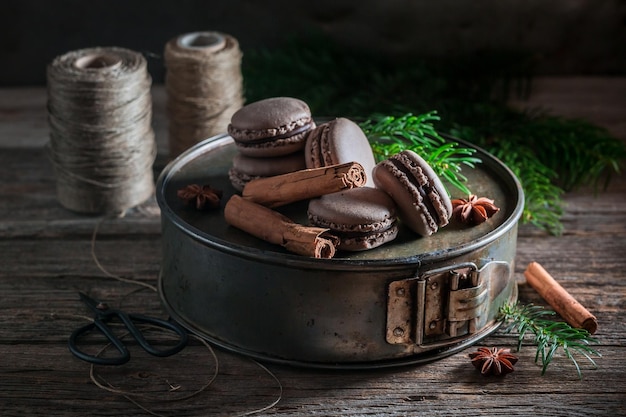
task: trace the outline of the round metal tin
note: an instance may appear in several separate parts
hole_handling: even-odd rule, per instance
[[[462,350],[497,329],[497,311],[503,303],[517,300],[517,288],[513,274],[518,222],[523,209],[523,193],[519,182],[506,166],[482,149],[476,148],[476,154],[483,162],[473,169],[464,169],[469,188],[476,194],[494,199],[501,210],[483,224],[471,228],[454,222],[429,237],[419,237],[403,227],[395,241],[369,251],[337,254],[333,259],[316,259],[295,255],[230,226],[223,219],[223,205],[235,192],[229,181],[227,173],[236,150],[231,136],[218,135],[194,146],[169,163],[157,181],[157,200],[161,210],[163,252],[159,286],[160,299],[171,316],[192,332],[223,348],[263,360],[319,368],[378,368],[431,361]],[[176,195],[177,190],[189,184],[208,184],[223,191],[221,210],[197,211],[185,205]],[[279,208],[280,212],[300,223],[306,223],[306,201]],[[466,197],[450,187],[453,198]],[[474,146],[454,138],[468,148]]]

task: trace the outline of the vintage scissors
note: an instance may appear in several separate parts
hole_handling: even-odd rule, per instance
[[[96,314],[93,322],[77,329],[72,333],[69,339],[69,350],[77,357],[91,363],[101,365],[120,365],[129,361],[130,353],[119,337],[114,333],[107,323],[114,319],[119,320],[126,328],[128,332],[147,353],[160,357],[167,357],[180,351],[186,346],[188,339],[187,332],[178,323],[137,314],[128,314],[119,310],[110,308],[104,303],[97,301],[82,293],[79,293],[81,300]],[[116,348],[120,355],[115,357],[101,357],[87,354],[78,348],[77,339],[95,329],[99,330],[112,345]],[[178,344],[168,349],[162,350],[154,348],[146,339],[136,324],[142,323],[171,331],[179,336]]]

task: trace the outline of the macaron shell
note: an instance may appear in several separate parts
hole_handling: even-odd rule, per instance
[[[369,187],[360,187],[322,196],[309,202],[308,214],[311,224],[321,227],[327,227],[337,234],[341,241],[339,249],[353,251],[370,249],[381,245],[394,239],[398,232],[396,217],[395,203],[388,195],[380,190]]]
[[[285,156],[262,158],[253,158],[239,153],[234,156],[232,162],[232,167],[238,171],[250,175],[265,177],[279,175],[299,170],[306,168],[304,156],[303,152],[296,152]]]
[[[409,178],[389,160],[380,163],[373,169],[373,176],[377,187],[387,192],[398,205],[399,216],[404,224],[415,232],[423,236],[429,236],[438,231],[439,227],[447,225],[452,212],[451,202],[440,179],[428,164],[413,151],[404,151],[392,158],[400,162],[418,178],[418,184]],[[437,217],[433,216],[428,207],[430,203],[437,213]],[[429,200],[425,202],[423,192]]]
[[[372,176],[372,170],[376,164],[370,143],[361,128],[354,122],[346,118],[338,118],[320,125],[309,133],[305,149],[305,156],[307,168],[314,168],[351,162],[359,162],[363,167],[367,176],[367,186],[374,187]]]

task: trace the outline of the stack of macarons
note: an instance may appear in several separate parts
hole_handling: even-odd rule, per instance
[[[401,223],[421,236],[430,236],[448,223],[452,213],[451,201],[440,179],[424,159],[412,151],[403,151],[382,162],[376,164],[370,143],[359,125],[347,118],[337,118],[317,126],[313,120],[308,105],[299,99],[279,96],[246,105],[233,115],[228,131],[235,142],[238,152],[228,173],[233,186],[241,192],[247,182],[255,178],[273,176],[308,168],[316,168],[357,161],[362,165],[368,178],[365,187],[348,189],[309,200],[307,213],[310,225],[327,228],[340,239],[339,250],[356,251],[372,249],[395,239]]]
[[[228,132],[234,141],[238,152],[233,159],[233,163],[229,173],[229,178],[234,188],[240,192],[248,181],[257,178],[278,175],[306,168],[303,150],[305,146],[308,132],[316,126],[307,104],[301,100],[289,97],[274,97],[247,104],[234,113],[228,128]]]

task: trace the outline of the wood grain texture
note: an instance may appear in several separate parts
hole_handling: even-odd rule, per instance
[[[394,416],[417,415],[442,416],[626,416],[626,281],[623,274],[626,269],[626,176],[616,177],[606,191],[580,190],[566,195],[565,234],[555,238],[526,225],[520,226],[515,271],[522,301],[545,305],[537,293],[524,282],[523,272],[529,262],[538,261],[575,297],[598,317],[598,370],[581,360],[584,380],[579,380],[571,363],[561,354],[541,377],[531,344],[522,348],[515,372],[499,379],[482,377],[469,363],[468,350],[431,363],[384,370],[356,371],[322,371],[266,364],[280,384],[255,361],[218,349],[218,375],[212,385],[191,399],[179,399],[201,387],[214,374],[216,364],[209,350],[194,338],[183,352],[167,359],[153,359],[131,345],[132,360],[122,367],[94,369],[100,381],[129,392],[141,394],[136,400],[154,412],[168,416],[214,416],[241,415],[269,405],[283,395],[276,406],[257,415],[272,416]],[[44,150],[48,132],[45,115],[45,89],[0,89],[0,416],[106,415],[143,416],[150,415],[121,395],[97,388],[89,379],[89,366],[73,357],[67,349],[67,338],[74,328],[86,322],[86,312],[77,298],[81,290],[130,311],[159,316],[164,314],[156,292],[109,278],[95,265],[91,255],[91,234],[99,224],[95,251],[101,263],[113,274],[155,285],[159,270],[161,244],[159,211],[152,199],[121,218],[109,219],[74,214],[62,208],[56,200],[54,176]],[[589,118],[625,140],[626,80],[592,78],[558,79],[539,79],[530,100],[515,105],[548,107],[555,114]],[[162,87],[155,87],[155,123],[160,152],[157,172],[167,161]],[[481,346],[515,347],[516,336],[497,333],[479,342]]]

